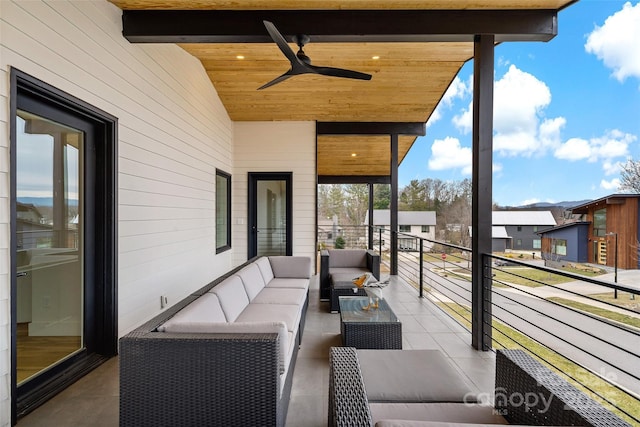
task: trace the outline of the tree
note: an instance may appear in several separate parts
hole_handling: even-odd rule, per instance
[[[374,209],[390,209],[391,190],[391,186],[388,184],[374,184]]]
[[[366,213],[368,209],[368,197],[369,199],[368,185],[364,184],[349,184],[344,186],[345,194],[345,204],[346,218],[348,222],[343,223],[346,225],[362,225],[365,219]]]
[[[636,161],[629,159],[627,162],[621,165],[621,181],[619,187],[619,189],[623,191],[627,191],[636,193],[640,193],[640,161]]]

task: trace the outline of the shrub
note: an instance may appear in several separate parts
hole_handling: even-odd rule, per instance
[[[345,243],[346,243],[343,237],[342,236],[338,236],[335,240],[335,244],[334,245],[335,249],[344,249],[345,247]]]

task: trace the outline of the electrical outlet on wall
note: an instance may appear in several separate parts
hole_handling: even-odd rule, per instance
[[[160,298],[160,305],[161,309],[165,308],[168,304],[168,297],[165,295],[161,295]]]

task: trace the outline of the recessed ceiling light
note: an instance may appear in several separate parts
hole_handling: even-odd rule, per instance
[[[351,155],[352,157],[356,157],[358,155],[356,153],[352,153]]]
[[[245,56],[243,55],[238,55],[237,54],[236,59],[240,60],[245,59]]]
[[[376,60],[380,59],[380,56],[379,55],[376,55],[372,56],[373,61],[374,60]]]

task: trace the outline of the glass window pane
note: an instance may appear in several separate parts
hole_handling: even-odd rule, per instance
[[[85,133],[18,109],[16,123],[16,241],[17,279],[17,363],[16,372],[18,385],[26,382],[84,348],[83,337],[84,295],[83,264],[83,205],[81,172]]]
[[[231,208],[231,176],[221,171],[216,171],[216,246],[217,252],[231,248],[230,206]]]

